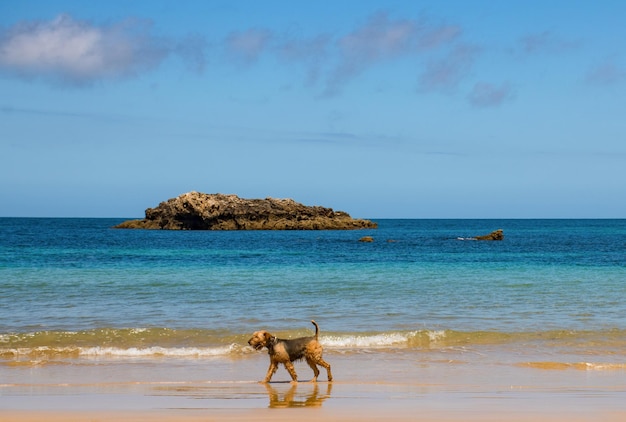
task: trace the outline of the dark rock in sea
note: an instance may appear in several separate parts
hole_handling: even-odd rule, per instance
[[[504,238],[503,230],[502,229],[498,229],[486,235],[481,236],[477,236],[473,239],[480,240],[503,240]]]
[[[243,199],[236,195],[212,194],[189,192],[161,203],[155,208],[146,209],[144,219],[125,221],[114,228],[182,230],[341,230],[371,228],[376,228],[377,224],[368,220],[354,219],[347,213],[318,206],[305,206],[291,199]]]

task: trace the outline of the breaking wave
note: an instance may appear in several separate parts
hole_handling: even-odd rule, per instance
[[[119,329],[108,328],[74,332],[64,331],[45,331],[26,333],[0,333],[0,360],[114,359],[119,358],[184,358],[197,359],[223,357],[242,357],[255,352],[247,343],[250,333],[242,333],[196,329],[138,328]],[[319,338],[327,351],[350,352],[383,351],[387,350],[424,351],[452,348],[477,348],[483,346],[523,347],[547,350],[596,351],[600,354],[626,355],[626,330],[614,330],[596,331],[555,331],[521,332],[430,330],[371,332],[324,333]],[[281,338],[292,338],[310,334],[310,332],[293,331],[276,333]],[[526,365],[538,367],[544,364],[535,362]]]

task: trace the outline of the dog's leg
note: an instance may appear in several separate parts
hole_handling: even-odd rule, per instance
[[[270,364],[266,376],[263,382],[265,383],[269,383],[273,375],[276,371],[278,367],[276,363],[272,360],[271,359]]]
[[[293,383],[297,383],[297,376],[293,363],[289,361],[288,361],[284,363],[285,367],[291,376],[292,377],[292,381]]]
[[[314,373],[314,378],[313,376],[312,382],[316,382],[320,372],[318,368],[317,367],[316,362],[312,359],[308,357],[307,356],[306,360],[309,366],[310,366]]]
[[[323,367],[327,370],[328,382],[332,381],[331,365],[325,361],[324,360],[324,359],[320,357],[316,363]]]

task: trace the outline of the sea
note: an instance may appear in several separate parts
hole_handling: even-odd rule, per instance
[[[320,325],[320,339],[327,354],[346,357],[371,355],[386,358],[423,359],[449,351],[471,363],[471,356],[487,356],[504,364],[554,368],[626,370],[626,219],[375,219],[379,228],[350,231],[173,231],[113,229],[123,219],[91,218],[0,218],[0,374],[23,364],[62,363],[80,364],[143,361],[238,361],[259,353],[246,344],[253,331],[264,329],[286,338],[313,334],[312,319]],[[477,241],[472,238],[502,228],[505,238],[501,241]],[[359,241],[369,235],[373,242]]]

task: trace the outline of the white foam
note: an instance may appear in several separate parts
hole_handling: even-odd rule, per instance
[[[426,331],[427,336],[428,334],[429,339],[431,342],[435,342],[441,340],[446,337],[446,334],[444,330],[439,330],[437,331]]]
[[[228,346],[200,348],[202,347],[189,347],[167,348],[157,346],[142,348],[125,348],[103,347],[80,348],[80,356],[101,357],[156,357],[160,356],[167,357],[178,357],[182,358],[191,357],[211,357],[228,355],[240,349],[240,345],[232,344]]]
[[[402,345],[406,345],[411,337],[415,336],[419,332],[409,332],[407,333],[394,332],[390,333],[384,333],[371,335],[355,336],[322,336],[319,341],[325,346],[333,348],[364,348],[385,347]]]

